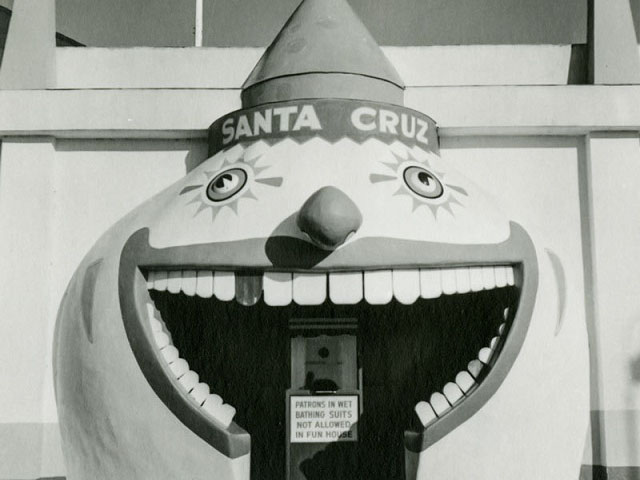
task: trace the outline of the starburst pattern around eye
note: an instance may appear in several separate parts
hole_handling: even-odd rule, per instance
[[[247,199],[258,200],[252,189],[256,183],[272,187],[280,187],[283,182],[283,177],[271,177],[261,176],[262,172],[266,170],[271,166],[257,166],[257,162],[261,159],[261,155],[248,157],[245,152],[238,159],[225,158],[216,170],[204,170],[204,182],[186,186],[180,191],[179,195],[195,194],[186,205],[198,204],[198,207],[194,213],[194,217],[203,211],[210,210],[212,223],[223,209],[228,208],[237,215],[239,201]],[[212,188],[217,190],[215,199],[206,193]],[[241,172],[244,176],[242,183],[233,177]]]
[[[393,158],[389,161],[381,162],[387,169],[391,170],[392,174],[371,174],[369,178],[372,183],[395,182],[399,184],[398,188],[393,195],[409,196],[412,200],[412,212],[423,206],[427,206],[436,218],[441,209],[454,216],[452,205],[462,205],[457,196],[469,196],[464,188],[446,181],[446,174],[436,169],[428,157],[421,159],[416,158],[410,150],[406,159],[393,151]],[[417,170],[413,176],[405,173],[410,169]],[[417,187],[423,187],[424,192],[420,191]],[[425,185],[420,185],[421,181]]]

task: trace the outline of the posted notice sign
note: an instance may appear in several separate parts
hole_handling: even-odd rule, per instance
[[[332,395],[328,396],[290,396],[290,443],[325,443],[341,441],[357,441],[357,427],[359,399],[357,395]]]

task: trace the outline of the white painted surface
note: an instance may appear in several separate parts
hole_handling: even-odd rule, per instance
[[[239,88],[264,52],[264,48],[217,48],[213,47],[197,48],[81,48],[61,47],[56,49],[57,71],[57,88]],[[486,85],[567,85],[571,52],[571,45],[469,45],[463,46],[396,47],[382,47],[383,51],[398,71],[407,86]],[[196,17],[196,46],[198,46],[198,17]]]
[[[195,17],[195,47],[202,47],[203,33],[203,0],[196,0]]]
[[[640,437],[640,347],[640,233],[640,151],[640,141],[638,135],[593,136],[590,140],[590,185],[592,216],[593,275],[595,298],[595,321],[597,328],[598,381],[600,405],[594,405],[595,409],[604,410],[604,440],[606,444],[606,465],[640,465],[640,451],[636,442]]]
[[[51,360],[45,355],[49,351],[48,334],[49,319],[54,316],[56,296],[51,290],[55,275],[52,262],[54,233],[53,206],[55,193],[54,172],[54,145],[50,139],[13,141],[8,139],[2,142],[0,180],[0,279],[0,310],[2,314],[0,325],[0,363],[2,367],[0,378],[0,423],[29,422],[42,422],[43,399],[42,393],[47,367]]]
[[[12,9],[12,14],[3,54],[1,59],[0,80],[0,88],[15,89],[35,89],[52,88],[56,81],[55,1],[56,0],[19,0]]]
[[[77,90],[0,91],[0,135],[53,135],[57,137],[92,138],[205,138],[209,126],[218,118],[240,107],[239,91],[223,90]],[[580,135],[596,130],[640,130],[640,86],[554,86],[479,86],[475,87],[428,87],[406,89],[405,106],[425,113],[437,120],[441,137],[468,135]]]
[[[593,12],[593,69],[591,81],[596,84],[619,84],[640,83],[640,58],[637,54],[637,38],[631,4],[626,0],[594,0],[592,8]]]
[[[114,142],[102,141],[58,141],[55,146],[49,142],[28,142],[5,140],[2,146],[0,181],[0,242],[4,253],[0,258],[2,294],[0,298],[3,320],[0,324],[0,358],[8,375],[0,375],[0,422],[55,422],[57,418],[52,385],[51,352],[53,329],[59,301],[73,272],[84,255],[103,232],[123,215],[185,173],[185,157],[205,155],[200,142],[142,141]]]

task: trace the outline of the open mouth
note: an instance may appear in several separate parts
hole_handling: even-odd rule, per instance
[[[360,433],[356,454],[368,459],[359,466],[359,476],[369,467],[376,474],[368,478],[400,478],[406,449],[421,451],[472,416],[497,390],[517,356],[528,327],[532,301],[523,302],[537,288],[537,271],[528,258],[517,262],[510,259],[483,264],[476,261],[452,266],[426,264],[413,267],[303,271],[186,264],[182,267],[157,259],[153,262],[135,262],[124,275],[121,262],[120,296],[127,334],[136,358],[154,391],[182,422],[221,452],[232,458],[251,452],[253,466],[266,475],[270,464],[277,479],[285,462],[286,427],[285,392],[291,389],[340,393],[341,386],[331,382],[291,385],[291,319],[342,319],[357,323],[358,365],[363,408],[358,423]],[[371,461],[370,452],[378,452],[385,460],[379,465]]]

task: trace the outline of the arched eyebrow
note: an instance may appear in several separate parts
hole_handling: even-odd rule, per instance
[[[203,184],[199,184],[201,185],[192,185],[184,187],[180,192],[179,195],[182,195],[199,188],[203,186]]]
[[[380,174],[372,173],[374,174],[370,174],[369,178],[372,184],[373,183],[377,183],[381,182],[392,181],[397,179],[397,177],[389,175]]]

